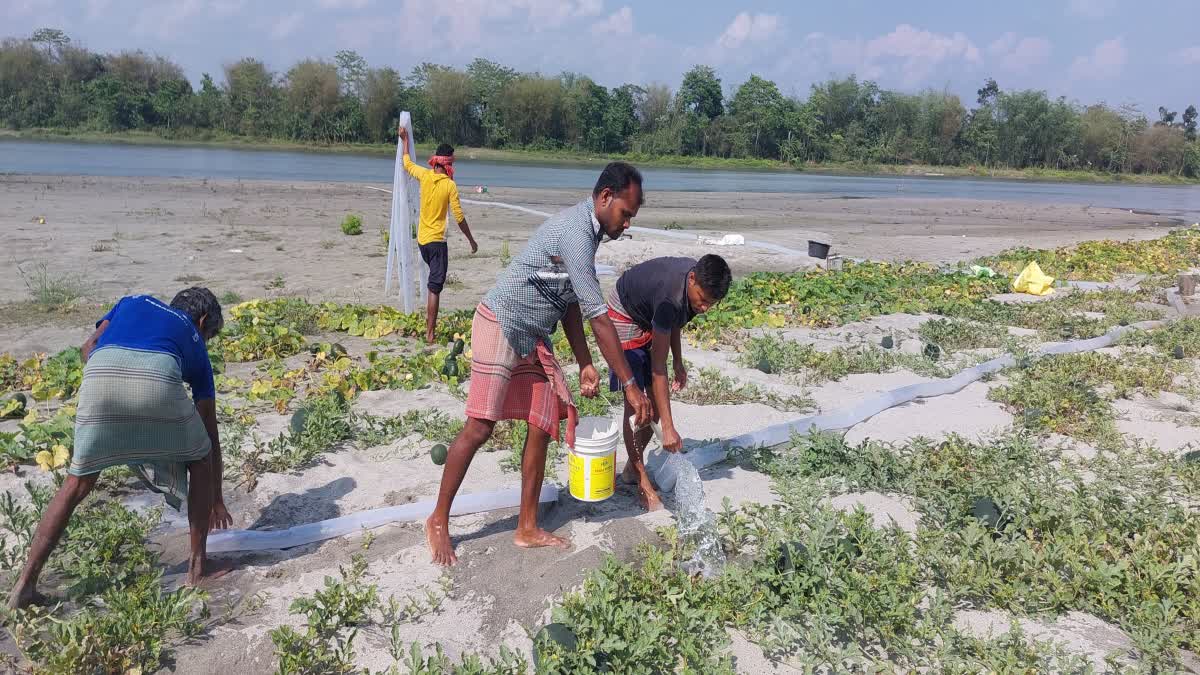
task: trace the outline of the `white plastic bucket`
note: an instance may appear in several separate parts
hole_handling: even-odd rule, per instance
[[[616,449],[622,436],[621,426],[615,419],[608,417],[583,417],[578,421],[575,437],[575,447],[570,450],[568,457],[568,474],[569,492],[575,499],[585,502],[597,502],[605,500],[613,494],[615,486],[615,461]]]

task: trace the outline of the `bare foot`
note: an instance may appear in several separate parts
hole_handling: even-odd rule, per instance
[[[13,610],[25,609],[32,605],[43,606],[49,604],[48,598],[34,589],[28,589],[14,588],[9,597],[6,609]]]
[[[432,562],[440,565],[447,566],[456,564],[457,560],[448,532],[447,522],[441,519],[437,519],[435,515],[431,515],[426,522],[426,528],[427,541],[432,557]]]
[[[572,545],[569,540],[552,534],[539,528],[531,531],[525,531],[519,530],[515,533],[514,540],[515,545],[522,548],[555,547],[569,549]]]
[[[643,472],[640,476],[638,481],[639,493],[639,500],[642,506],[649,512],[657,511],[664,507],[647,474]]]
[[[639,476],[632,463],[627,463],[619,476],[619,479],[622,484],[629,485],[637,485],[639,482]]]

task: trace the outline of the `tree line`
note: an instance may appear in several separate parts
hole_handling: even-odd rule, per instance
[[[354,51],[339,51],[332,60],[305,59],[279,74],[250,57],[225,65],[219,82],[206,72],[196,89],[175,62],[137,50],[103,55],[73,43],[61,30],[43,29],[28,37],[0,41],[0,125],[15,129],[48,128],[110,132],[149,130],[171,138],[210,138],[220,135],[319,143],[393,143],[399,110],[412,110],[417,140],[483,147],[738,158],[772,159],[794,164],[846,162],[1088,170],[1115,173],[1151,173],[1200,178],[1196,106],[1180,112],[1159,108],[1154,120],[1133,106],[1082,105],[1035,90],[1002,90],[992,78],[985,81],[970,109],[955,94],[933,90],[914,93],[887,90],[852,76],[814,84],[805,99],[784,95],[776,83],[756,75],[728,90],[712,68],[699,64],[686,73],[676,90],[662,84],[603,87],[585,75],[523,73],[482,58],[461,69],[423,62],[406,75],[391,67],[373,67]]]

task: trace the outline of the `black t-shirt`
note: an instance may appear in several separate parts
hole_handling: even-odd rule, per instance
[[[696,260],[685,257],[662,257],[646,261],[626,270],[617,281],[616,290],[621,303],[629,316],[642,330],[669,333],[684,326],[693,318],[694,313],[686,296],[686,285],[688,273],[696,266]]]

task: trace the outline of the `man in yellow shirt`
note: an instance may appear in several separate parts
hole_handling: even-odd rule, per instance
[[[453,179],[453,161],[454,149],[447,144],[440,145],[429,161],[430,169],[418,166],[409,158],[407,130],[401,125],[398,132],[402,144],[403,164],[406,171],[420,183],[420,211],[417,235],[418,247],[422,257],[429,268],[426,331],[427,344],[434,344],[436,323],[439,310],[440,295],[445,284],[448,266],[448,247],[445,238],[447,211],[452,211],[456,221],[469,242],[472,254],[476,253],[478,248],[462,210],[457,187]]]

